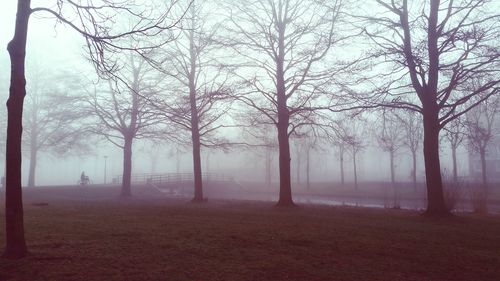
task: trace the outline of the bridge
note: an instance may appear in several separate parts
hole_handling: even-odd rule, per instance
[[[193,173],[146,173],[142,174],[131,174],[131,185],[139,185],[152,187],[163,193],[174,194],[174,195],[181,194],[189,194],[193,193],[194,177]],[[234,178],[234,177],[219,173],[204,173],[202,176],[202,180],[205,187],[232,184],[232,185],[241,186]],[[112,182],[114,184],[121,184],[122,180],[122,175],[113,177]]]

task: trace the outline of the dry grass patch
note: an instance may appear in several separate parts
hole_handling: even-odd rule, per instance
[[[270,204],[264,203],[229,201],[215,201],[199,205],[170,200],[142,201],[103,201],[87,202],[62,200],[49,202],[48,206],[26,205],[26,230],[30,256],[20,261],[0,260],[0,280],[251,280],[497,280],[500,275],[500,216],[457,216],[446,219],[428,219],[414,212],[357,208],[325,207],[275,208]],[[4,243],[3,228],[0,233],[0,243]],[[2,211],[0,223],[4,224]]]

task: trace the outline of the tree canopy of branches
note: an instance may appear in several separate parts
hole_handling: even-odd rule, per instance
[[[413,0],[376,0],[375,5],[365,4],[365,12],[357,15],[364,33],[373,45],[375,50],[367,55],[374,60],[373,69],[376,74],[371,77],[371,82],[378,85],[377,90],[366,99],[371,106],[386,106],[419,112],[423,117],[424,138],[423,144],[428,203],[426,213],[433,215],[445,215],[449,213],[444,202],[443,189],[439,156],[439,132],[446,124],[459,117],[498,92],[500,78],[498,65],[500,58],[499,42],[500,30],[500,15],[494,1],[484,0],[465,1]],[[472,91],[465,91],[467,81],[486,76],[493,78],[483,81]]]
[[[158,67],[167,77],[170,82],[168,86],[170,90],[157,105],[162,110],[162,114],[175,126],[192,134],[190,143],[192,147],[194,184],[194,195],[193,202],[204,202],[203,194],[201,152],[201,147],[214,148],[226,148],[229,142],[217,134],[227,120],[227,114],[230,108],[229,95],[230,89],[227,84],[228,80],[228,74],[216,59],[216,49],[214,38],[219,25],[210,18],[210,5],[201,1],[192,1],[187,14],[183,22],[184,29],[176,40],[166,45],[160,55],[160,62]],[[180,133],[176,139],[181,142],[187,142]]]
[[[175,1],[143,3],[139,4],[131,0],[117,1],[105,0],[90,0],[84,1],[66,0],[56,0],[52,7],[31,7],[31,0],[18,0],[14,35],[7,48],[10,56],[11,71],[9,97],[7,103],[8,113],[6,151],[6,246],[3,256],[7,258],[23,258],[27,252],[24,234],[24,229],[21,184],[21,150],[23,105],[26,92],[25,62],[29,17],[35,13],[45,13],[79,33],[85,38],[89,56],[98,70],[102,74],[113,73],[116,69],[116,64],[108,59],[108,54],[118,50],[144,50],[152,47],[147,40],[139,39],[157,35],[167,31],[177,24],[178,18],[172,18],[170,12],[175,5]],[[133,28],[126,28],[117,31],[119,18]]]
[[[77,104],[81,93],[75,87],[80,84],[78,78],[73,76],[59,77],[54,77],[44,76],[41,69],[36,69],[34,73],[30,75],[32,78],[28,88],[27,111],[27,117],[25,123],[26,136],[23,141],[28,149],[30,155],[30,159],[28,179],[28,187],[35,187],[35,178],[38,154],[40,152],[51,152],[59,156],[72,152],[79,153],[91,149],[85,139],[86,129],[77,123],[87,116],[79,110]],[[48,79],[53,79],[59,81],[56,83],[49,83]],[[49,88],[42,85],[51,85]]]
[[[466,128],[461,120],[462,118],[456,118],[447,124],[444,128],[444,138],[449,142],[451,150],[452,162],[452,166],[453,182],[456,184],[458,181],[458,176],[457,153],[457,149],[463,142],[465,140],[466,134],[465,130]]]
[[[151,73],[153,70],[144,59],[131,53],[129,54],[128,65],[125,65],[120,71],[120,80],[108,80],[105,87],[96,88],[85,100],[87,105],[84,110],[88,111],[90,116],[96,116],[98,120],[92,120],[89,124],[89,130],[93,133],[103,137],[110,142],[123,150],[123,168],[121,197],[129,197],[132,195],[131,190],[131,184],[133,141],[140,138],[152,138],[156,137],[159,131],[158,127],[163,120],[156,110],[150,104],[148,100],[158,93],[156,78]]]
[[[346,38],[339,35],[342,1],[315,1],[283,0],[275,1],[254,0],[250,1],[231,1],[227,8],[229,13],[227,28],[227,37],[223,41],[226,46],[231,46],[242,60],[231,63],[238,67],[235,71],[243,88],[236,96],[241,103],[262,115],[264,124],[276,125],[279,150],[279,168],[280,188],[278,206],[289,206],[294,205],[291,192],[290,149],[289,137],[300,126],[311,125],[322,110],[328,110],[335,101],[327,88],[327,82],[334,80],[336,73],[341,71],[343,65],[335,69],[326,66],[325,60],[331,48]]]
[[[488,147],[494,136],[499,132],[496,132],[495,123],[499,117],[498,114],[499,113],[500,97],[496,96],[483,102],[467,113],[465,122],[467,138],[469,142],[469,147],[472,153],[476,153],[479,154],[481,162],[481,174],[484,196],[487,197],[488,191],[487,166],[486,157]]]
[[[395,184],[395,162],[396,154],[405,144],[406,138],[405,140],[404,131],[401,131],[401,125],[400,121],[397,117],[394,112],[384,110],[381,115],[380,125],[375,132],[376,138],[380,147],[384,151],[389,154],[390,178],[394,196],[394,206],[392,207],[398,208],[400,207],[399,196],[399,191]]]
[[[413,183],[413,187],[415,192],[417,191],[417,152],[421,146],[422,138],[422,123],[419,116],[416,112],[412,111],[405,111],[400,114],[396,114],[396,116],[399,121],[398,123],[402,126],[403,130],[403,143],[410,151],[412,158],[412,168],[411,175]]]

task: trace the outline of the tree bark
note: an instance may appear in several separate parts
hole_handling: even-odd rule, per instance
[[[9,98],[7,102],[8,114],[6,148],[6,184],[5,207],[5,239],[6,243],[5,250],[3,254],[4,257],[13,259],[25,257],[27,253],[27,249],[24,234],[23,209],[21,183],[21,163],[22,159],[21,152],[22,122],[23,104],[26,93],[25,64],[27,34],[28,30],[28,24],[30,13],[30,0],[19,0],[18,2],[14,37],[8,45],[8,51],[10,56],[11,66],[11,77],[9,94]]]
[[[277,110],[278,120],[277,124],[279,151],[279,163],[280,187],[279,200],[276,206],[293,206],[295,205],[292,199],[291,184],[291,176],[290,165],[291,161],[290,152],[289,137],[288,133],[290,114],[287,104],[287,99],[284,75],[285,47],[285,23],[279,21],[277,24],[279,32],[278,39],[278,55],[276,59],[276,80]]]
[[[192,133],[193,155],[193,164],[194,186],[194,198],[191,200],[194,202],[203,202],[203,195],[202,178],[201,155],[201,150],[200,137],[198,129],[198,121],[192,121]]]
[[[432,106],[424,106],[423,118],[424,120],[424,138],[423,145],[426,180],[427,198],[428,199],[426,213],[428,215],[436,216],[449,215],[444,199],[440,162],[439,155],[439,126],[437,105],[434,105],[435,109],[432,109]]]
[[[131,185],[132,163],[132,149],[133,137],[127,136],[126,135],[124,139],[123,156],[123,171],[122,182],[121,197],[126,198],[132,197],[131,196]]]
[[[188,74],[188,80],[190,108],[190,119],[192,143],[193,161],[194,194],[192,202],[203,202],[202,170],[201,161],[201,144],[199,126],[199,120],[197,104],[196,80],[197,74],[197,53],[194,38],[194,31],[192,28],[189,32],[190,48],[190,68]],[[192,25],[194,28],[196,19],[193,13],[192,21]],[[192,6],[192,11],[194,14],[194,6]]]
[[[282,117],[278,126],[279,157],[280,183],[280,187],[279,200],[277,204],[279,206],[293,206],[294,204],[292,198],[290,176],[291,178],[290,167],[290,152],[289,148],[288,127],[288,110],[286,114],[281,114]]]

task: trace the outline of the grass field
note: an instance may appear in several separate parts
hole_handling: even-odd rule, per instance
[[[415,212],[364,208],[303,206],[290,209],[276,208],[270,203],[243,201],[213,201],[199,205],[173,199],[128,201],[110,200],[95,201],[51,200],[48,206],[37,206],[27,203],[25,209],[25,224],[30,255],[26,259],[16,261],[0,259],[0,280],[241,280],[500,280],[500,216],[460,215],[445,219],[432,219],[424,217]],[[4,228],[0,232],[0,243],[4,243]],[[4,224],[3,206],[0,223]]]

